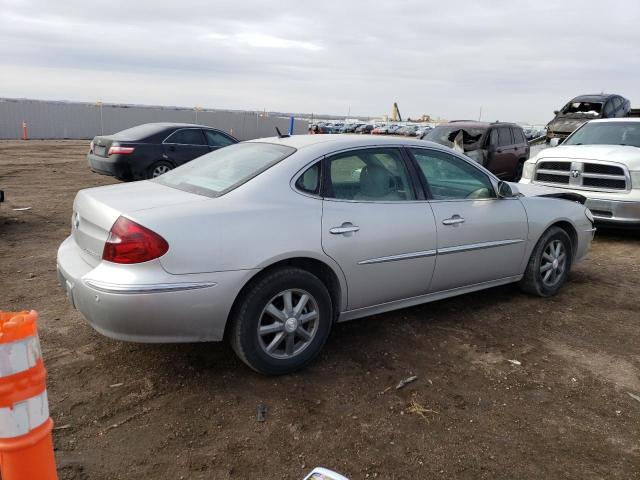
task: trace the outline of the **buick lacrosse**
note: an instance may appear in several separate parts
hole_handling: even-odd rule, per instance
[[[587,253],[594,233],[593,219],[581,196],[502,182],[474,161],[443,146],[418,140],[359,136],[311,135],[261,139],[232,145],[203,156],[152,180],[80,190],[74,200],[71,235],[59,246],[58,275],[70,301],[98,332],[116,339],[141,342],[229,341],[240,358],[253,369],[268,374],[285,374],[307,365],[321,350],[334,323],[353,319],[518,281],[524,291],[543,297],[554,295],[565,282],[573,264]]]

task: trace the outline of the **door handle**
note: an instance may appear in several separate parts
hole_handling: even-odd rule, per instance
[[[354,225],[349,222],[345,222],[339,227],[333,227],[328,231],[332,234],[337,235],[341,234],[346,235],[359,231],[360,228],[358,226]]]
[[[445,225],[455,225],[460,224],[465,222],[465,219],[461,217],[462,216],[455,214],[457,215],[454,215],[450,218],[444,220],[441,222]]]

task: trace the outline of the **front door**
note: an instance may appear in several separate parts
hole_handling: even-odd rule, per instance
[[[524,208],[517,198],[497,198],[493,185],[486,173],[471,162],[445,152],[412,147],[411,151],[421,172],[426,180],[431,196],[430,204],[434,215],[438,236],[436,265],[430,291],[435,292],[511,277],[522,273],[527,234],[527,221]]]
[[[418,201],[401,150],[396,148],[370,148],[353,150],[334,155],[325,159],[324,176],[324,194],[322,224],[322,249],[339,264],[347,279],[348,295],[348,309],[352,310],[427,293],[435,265],[436,243],[436,229],[432,212],[426,201]]]
[[[175,166],[179,166],[192,160],[209,152],[210,150],[203,133],[200,128],[184,128],[176,131],[163,142],[163,158],[172,162]]]

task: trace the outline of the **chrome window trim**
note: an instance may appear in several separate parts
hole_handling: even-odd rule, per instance
[[[160,293],[199,289],[213,287],[218,284],[214,282],[196,282],[174,283],[149,284],[131,285],[115,284],[88,279],[84,281],[88,286],[96,290],[104,293],[127,294],[139,294]]]
[[[440,248],[436,251],[438,255],[443,255],[485,249],[503,246],[512,245],[524,242],[524,239],[511,239],[509,240],[504,240],[485,242],[448,247]]]
[[[425,251],[421,251],[401,254],[381,257],[374,258],[365,260],[358,262],[358,265],[376,264],[381,263],[410,259],[421,258],[435,256],[438,252],[435,250],[427,250]]]

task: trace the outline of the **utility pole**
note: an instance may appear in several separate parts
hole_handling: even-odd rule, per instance
[[[103,105],[102,101],[98,101],[97,104],[99,106],[100,118],[100,129],[101,135],[104,135],[103,122]]]

